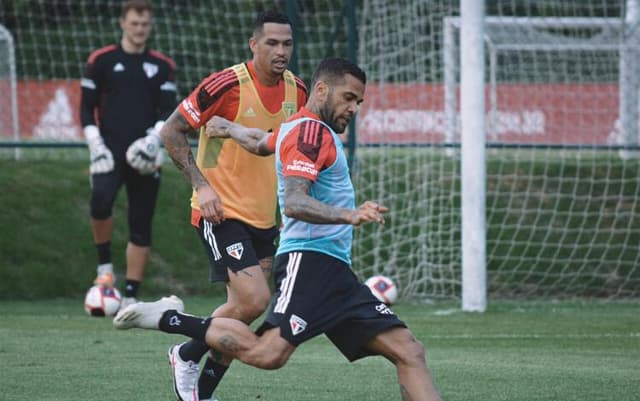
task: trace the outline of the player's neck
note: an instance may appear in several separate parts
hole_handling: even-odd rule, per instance
[[[276,86],[282,77],[281,75],[275,75],[267,71],[261,70],[257,63],[253,62],[252,64],[253,70],[258,80],[262,85],[267,86]]]
[[[146,45],[147,44],[137,45],[135,44],[125,38],[122,38],[121,42],[121,46],[125,53],[132,54],[140,54],[144,52]]]

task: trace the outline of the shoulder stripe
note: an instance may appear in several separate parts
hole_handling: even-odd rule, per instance
[[[204,80],[198,92],[197,97],[198,105],[201,111],[203,111],[207,109],[230,90],[234,87],[240,85],[236,75],[233,71],[224,70],[213,74]]]
[[[298,133],[297,150],[314,162],[317,160],[322,146],[323,136],[326,127],[318,121],[312,120],[307,120],[300,124]]]
[[[219,96],[228,90],[232,87],[239,84],[236,74],[231,70],[224,70],[218,73],[217,73],[212,76],[202,85],[211,96]]]
[[[89,65],[94,63],[96,58],[108,52],[113,51],[117,49],[117,45],[113,44],[101,48],[94,51],[90,54],[88,61]]]
[[[304,91],[305,94],[309,93],[308,92],[307,88],[304,82],[299,77],[295,76],[295,81],[298,88]]]
[[[152,56],[160,59],[164,61],[170,65],[171,69],[175,70],[176,69],[176,65],[174,61],[174,60],[158,51],[154,50],[150,50],[149,53]]]

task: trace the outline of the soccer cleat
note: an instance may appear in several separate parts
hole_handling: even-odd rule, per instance
[[[105,272],[107,273],[97,275],[97,276],[94,281],[94,285],[100,285],[106,287],[113,287],[115,283],[115,275],[111,272]]]
[[[175,393],[179,400],[184,401],[198,401],[198,390],[199,370],[198,363],[191,361],[183,361],[179,354],[179,350],[183,344],[174,345],[168,350],[168,355],[172,371],[174,389]]]
[[[153,302],[140,302],[132,304],[121,310],[117,313],[113,321],[114,328],[123,330],[133,328],[152,329],[158,329],[160,319],[165,311],[174,309],[180,312],[184,312],[184,305],[182,300],[174,295],[168,297],[164,297],[157,301]]]
[[[124,309],[128,306],[139,302],[136,297],[123,297],[121,301],[120,308],[120,309]]]

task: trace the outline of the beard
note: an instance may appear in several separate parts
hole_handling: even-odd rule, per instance
[[[343,133],[346,127],[346,124],[344,125],[339,124],[338,120],[339,116],[336,116],[331,101],[327,101],[323,106],[320,111],[320,117],[334,132],[338,134]]]

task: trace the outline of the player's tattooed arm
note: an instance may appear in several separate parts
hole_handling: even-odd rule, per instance
[[[309,195],[309,193],[312,182],[306,178],[294,176],[284,178],[285,188],[285,206],[284,214],[289,217],[316,224],[351,224],[351,215],[354,211],[347,209],[334,207],[319,201]]]
[[[208,137],[221,138],[233,138],[241,147],[254,154],[261,156],[267,156],[275,152],[268,147],[267,140],[270,133],[257,128],[250,128],[228,120],[219,116],[213,116],[207,124],[205,132]]]
[[[187,137],[192,128],[184,117],[180,113],[177,108],[165,123],[160,133],[163,142],[167,152],[177,167],[184,175],[194,188],[198,188],[208,183],[197,166]]]
[[[288,217],[294,218],[314,224],[349,224],[357,226],[366,222],[376,222],[383,225],[385,221],[383,215],[389,210],[384,206],[380,205],[372,201],[366,201],[356,209],[341,208],[332,206],[317,200],[309,195],[310,189],[312,182],[306,178],[294,176],[290,176],[284,178],[285,188],[285,201],[284,214]]]

